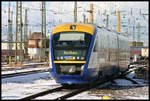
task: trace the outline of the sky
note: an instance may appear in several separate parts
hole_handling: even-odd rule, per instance
[[[148,9],[149,11],[149,7],[148,2],[121,2],[117,1],[109,2],[102,2],[94,1],[96,2],[87,1],[89,2],[80,1],[78,2],[77,3],[77,22],[83,22],[83,14],[85,14],[89,21],[90,16],[89,12],[86,11],[90,10],[90,4],[93,3],[94,11],[94,23],[105,27],[106,25],[106,16],[108,13],[109,17],[109,29],[116,30],[117,20],[117,16],[115,12],[120,11],[121,11],[121,29],[120,29],[122,33],[126,33],[126,32],[130,34],[130,39],[132,42],[133,38],[132,39],[133,28],[131,27],[135,26],[136,27],[140,22],[140,25],[144,26],[141,30],[141,41],[145,42],[146,45],[148,45],[148,41],[149,29],[148,27],[149,23],[148,15],[143,15],[145,14],[149,14]],[[46,4],[46,22],[47,26],[46,28],[47,32],[47,36],[49,36],[52,30],[56,25],[67,22],[73,22],[74,20],[74,2],[72,1],[66,2],[62,1],[60,2],[56,1],[54,2],[47,1]],[[27,14],[28,18],[28,31],[31,30],[31,32],[40,32],[41,30],[41,13],[40,9],[42,8],[41,2],[32,2],[24,1],[22,5],[23,6],[23,10],[22,16],[23,22],[24,24],[25,9],[29,9]],[[1,18],[2,23],[1,21],[2,36],[2,40],[7,40],[8,26],[8,6],[9,2],[8,1],[6,2],[4,1],[0,4],[2,4],[1,9]],[[16,2],[10,2],[11,7],[10,8],[12,12],[13,10],[13,33],[15,33],[16,27]],[[135,35],[136,33],[135,39],[137,39],[137,34],[138,30],[136,28],[135,30]],[[128,27],[122,27],[122,25],[126,26]]]

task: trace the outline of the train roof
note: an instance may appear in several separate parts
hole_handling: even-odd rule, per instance
[[[106,31],[109,31],[113,32],[120,36],[122,36],[128,38],[127,34],[126,36],[125,33],[118,32],[114,30],[110,29],[107,28],[102,26],[96,25],[94,26],[98,26],[96,27],[101,28],[108,30]]]
[[[118,32],[114,30],[108,29],[107,28],[96,24],[92,24],[88,23],[87,24],[81,23],[66,23],[58,25],[53,29],[52,34],[55,34],[61,32],[71,31],[75,31],[86,32],[92,35],[94,34],[94,31],[96,27],[105,29],[109,31],[113,32],[119,35],[120,36],[126,37],[127,39],[127,36],[123,33]],[[74,29],[70,29],[70,25],[71,26],[74,25],[77,27]]]
[[[95,29],[95,26],[93,24],[89,24],[77,23],[64,23],[66,24],[61,24],[56,26],[53,30],[52,34],[55,34],[61,32],[72,31],[76,31],[85,32],[91,34],[93,34]]]

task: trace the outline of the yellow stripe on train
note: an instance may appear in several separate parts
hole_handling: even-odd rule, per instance
[[[61,24],[55,27],[52,33],[53,34],[59,33],[60,32],[73,31],[86,32],[93,35],[94,33],[94,29],[95,29],[94,25],[90,24],[86,24],[76,23],[68,23],[66,24]],[[71,25],[75,25],[75,29],[70,29],[70,26],[73,26]]]
[[[54,61],[54,63],[86,63],[86,61]]]

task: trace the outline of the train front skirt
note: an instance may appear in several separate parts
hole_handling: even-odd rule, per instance
[[[91,69],[87,69],[87,72],[85,72],[81,75],[58,75],[53,72],[53,69],[50,69],[50,71],[51,77],[55,79],[56,83],[65,84],[87,84],[97,79],[98,77],[97,72],[95,70],[97,69],[93,68],[89,68]]]

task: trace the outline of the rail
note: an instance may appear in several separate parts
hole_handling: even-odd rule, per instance
[[[109,81],[108,79],[103,79],[102,81],[98,81],[94,82],[91,83],[86,85],[87,86],[82,86],[82,88],[71,92],[67,94],[62,96],[55,99],[53,100],[64,100],[71,97],[81,93],[88,90],[96,87]],[[33,95],[22,98],[21,100],[33,99],[39,97],[39,96],[43,96],[51,93],[61,91],[62,89],[66,89],[67,88],[64,86],[63,86],[53,89],[48,90],[41,92],[38,93]],[[68,87],[72,87],[72,85],[71,85],[67,87],[68,89]]]
[[[48,66],[48,63],[24,63],[21,65],[19,64],[18,66],[16,65],[13,66],[12,64],[12,67],[13,68],[7,68],[7,66],[10,67],[7,65],[2,65],[2,71],[13,70],[19,70],[29,68],[35,68],[39,66],[45,66],[43,65]],[[20,67],[18,68],[16,68],[16,67]],[[13,67],[15,67],[14,69]]]
[[[126,75],[132,71],[134,70],[132,69],[133,70],[127,69],[125,72],[118,75],[114,77],[107,77],[100,80],[98,80],[86,85],[86,86],[81,87],[81,88],[71,92],[65,95],[55,98],[54,100],[64,100],[68,98],[72,97],[85,91],[89,90],[93,88],[97,88],[96,87],[106,83],[110,81],[111,82],[116,79],[120,78],[130,80],[132,82],[134,83],[132,84],[138,84],[138,82],[135,82],[137,81],[131,79],[127,77],[125,77]],[[46,95],[54,92],[58,92],[62,90],[63,89],[67,89],[63,86],[53,89],[47,90],[33,95],[22,98],[21,100],[32,99],[37,98],[37,97]]]
[[[44,69],[46,70],[36,70],[23,72],[14,73],[8,74],[4,74],[2,76],[1,74],[2,78],[7,78],[16,76],[20,76],[32,74],[46,72],[48,72],[48,69]]]
[[[56,88],[44,91],[33,95],[22,98],[21,100],[33,99],[37,97],[45,95],[51,93],[59,91],[63,89],[65,87],[62,86],[57,88]]]

